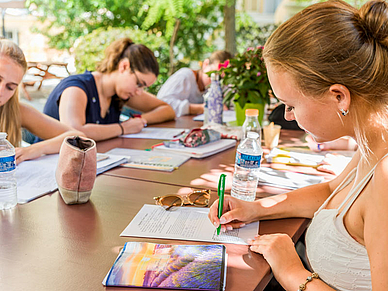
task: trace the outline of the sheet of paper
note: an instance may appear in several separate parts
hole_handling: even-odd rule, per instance
[[[259,185],[267,185],[281,188],[290,189],[298,189],[307,186],[323,182],[325,177],[311,175],[292,172],[286,171],[281,171],[274,169],[266,167],[261,167],[259,175]]]
[[[55,173],[59,156],[59,154],[41,156],[40,158],[23,162],[18,165],[16,169],[17,189],[18,203],[21,204],[26,203],[34,199],[57,190],[57,185],[55,177]],[[128,161],[127,157],[110,155],[109,157],[97,162],[97,175],[101,173]]]
[[[130,223],[119,236],[144,237],[182,240],[199,241],[223,243],[240,244],[247,245],[247,239],[252,238],[258,234],[259,226],[259,222],[249,224],[242,228],[229,231],[217,235],[216,229],[208,218],[209,208],[187,207],[175,207],[167,212],[162,206],[145,204]]]
[[[148,127],[144,127],[141,132],[134,134],[121,135],[120,137],[129,138],[134,138],[153,139],[172,140],[180,137],[187,131],[188,133],[188,129],[174,128],[168,128]]]
[[[235,111],[231,110],[226,110],[224,111],[223,112],[223,123],[227,123],[229,122],[236,121],[236,115]],[[204,121],[204,114],[201,114],[196,116],[192,119],[195,121]]]
[[[58,155],[47,155],[31,161],[26,161],[19,164],[16,169],[17,189],[18,203],[21,204],[26,203],[36,198],[51,192],[55,191],[57,188],[57,184],[55,178],[55,172],[58,159]]]

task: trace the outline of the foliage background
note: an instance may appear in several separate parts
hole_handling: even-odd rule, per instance
[[[111,27],[105,28],[101,27],[86,35],[80,36],[74,44],[73,51],[75,58],[75,64],[77,69],[77,73],[83,73],[85,70],[94,71],[100,62],[104,57],[104,52],[107,46],[115,40],[120,38],[127,37],[131,38],[136,43],[142,43],[152,50],[157,58],[160,66],[160,74],[157,81],[154,85],[149,88],[151,92],[157,92],[161,84],[165,83],[167,76],[167,67],[162,64],[168,64],[168,46],[165,38],[160,35],[151,34],[139,29],[121,28],[115,28]]]

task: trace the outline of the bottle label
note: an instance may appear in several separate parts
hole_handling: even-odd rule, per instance
[[[0,157],[0,172],[9,172],[15,170],[16,167],[15,162],[15,155],[11,156],[3,157]]]
[[[238,150],[236,153],[236,164],[241,167],[246,168],[251,168],[255,169],[260,167],[262,155],[251,155],[240,153]]]

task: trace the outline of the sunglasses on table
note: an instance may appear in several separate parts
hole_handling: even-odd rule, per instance
[[[209,204],[211,190],[196,190],[188,194],[182,195],[170,195],[160,196],[154,197],[155,203],[159,205],[164,206],[167,211],[173,207],[178,207],[188,205],[196,206],[201,207],[207,207]]]

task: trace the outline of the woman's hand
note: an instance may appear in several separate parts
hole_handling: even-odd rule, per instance
[[[42,154],[39,149],[39,148],[32,145],[31,146],[25,147],[19,147],[15,148],[15,152],[16,164],[20,164],[22,162],[26,160],[31,160],[40,157]]]
[[[257,205],[253,202],[249,202],[237,199],[229,195],[225,195],[224,199],[223,210],[223,214],[219,220],[218,215],[218,200],[216,200],[210,208],[209,214],[208,216],[211,221],[215,227],[218,227],[221,222],[221,231],[224,232],[227,230],[231,230],[234,228],[240,228],[251,222],[257,220]]]
[[[144,118],[140,117],[135,117],[137,118],[131,118],[126,121],[121,123],[124,129],[124,134],[131,134],[140,132],[143,128],[147,126],[147,122]]]
[[[271,234],[269,235],[258,235],[252,240],[247,240],[250,245],[250,250],[259,253],[263,255],[263,256],[270,266],[276,278],[281,279],[281,274],[287,274],[296,273],[305,269],[295,249],[292,239],[288,235],[284,234]]]

